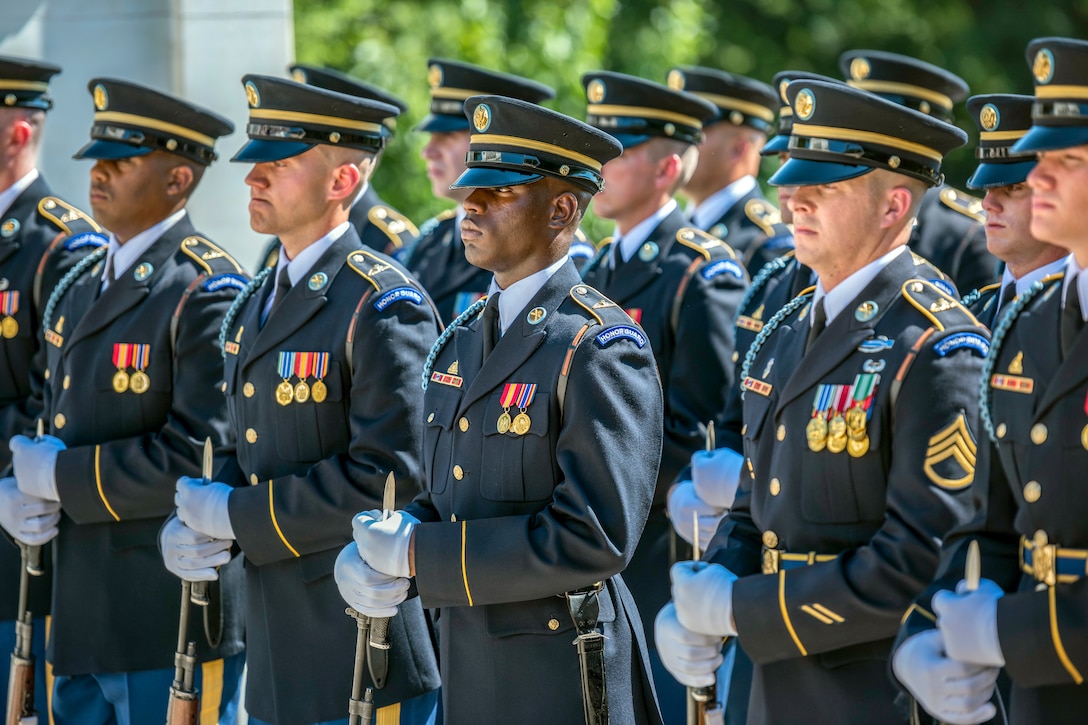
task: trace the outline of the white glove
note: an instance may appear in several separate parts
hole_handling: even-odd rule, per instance
[[[951,658],[962,662],[993,667],[1004,667],[1005,661],[1000,645],[997,628],[997,602],[1005,593],[995,582],[983,578],[975,592],[966,592],[966,582],[962,579],[957,586],[956,593],[941,591],[934,596],[932,602],[934,612],[937,616],[937,626],[941,633],[947,655]]]
[[[352,522],[354,539],[357,544],[362,559],[377,571],[390,576],[406,578],[410,576],[409,559],[409,547],[414,527],[421,522],[415,517],[402,511],[393,512],[389,519],[382,521],[382,511],[372,510],[357,515]]]
[[[236,538],[230,520],[228,502],[232,488],[224,483],[210,482],[205,479],[183,476],[177,479],[175,501],[177,515],[185,525],[212,538],[232,541]]]
[[[46,500],[28,495],[19,490],[14,477],[0,478],[0,526],[19,542],[33,546],[43,545],[57,536],[61,506],[59,502]]]
[[[230,563],[232,541],[214,539],[188,527],[174,515],[167,522],[160,533],[160,546],[166,569],[181,579],[191,582],[202,581],[213,581],[219,578],[215,568]]]
[[[334,577],[341,595],[346,602],[357,611],[371,617],[392,617],[398,613],[397,606],[406,600],[409,588],[409,579],[390,576],[377,571],[368,565],[360,556],[358,545],[353,542],[344,548],[339,555],[334,566]]]
[[[738,486],[744,459],[743,455],[727,448],[720,448],[712,451],[697,451],[691,456],[692,479],[696,493],[701,500],[716,508],[728,510],[733,504]]]
[[[939,721],[953,725],[972,725],[985,722],[996,716],[996,708],[990,702],[999,672],[998,668],[968,664],[949,658],[943,651],[941,633],[937,630],[929,630],[909,637],[894,653],[892,663],[894,674],[927,712]]]
[[[52,501],[60,501],[55,480],[56,459],[59,452],[66,449],[66,445],[58,438],[46,434],[35,441],[21,434],[10,438],[9,445],[11,451],[14,474],[20,490],[25,494]]]
[[[690,631],[681,624],[674,604],[670,602],[661,609],[655,620],[655,641],[658,654],[667,670],[682,684],[689,687],[706,687],[715,683],[717,672],[723,661],[721,638]]]
[[[672,596],[680,623],[691,631],[720,638],[724,636],[737,636],[737,631],[733,619],[732,586],[738,577],[719,564],[687,561],[674,564],[670,571],[672,586]]]
[[[690,544],[694,544],[693,512],[698,515],[699,540],[701,547],[705,548],[717,530],[718,526],[727,513],[729,509],[718,508],[706,503],[696,494],[694,484],[690,481],[681,481],[670,489],[667,500],[668,515],[673,527],[679,536]]]

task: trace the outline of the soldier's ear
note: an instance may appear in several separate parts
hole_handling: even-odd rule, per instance
[[[552,206],[549,221],[549,227],[553,229],[563,229],[569,226],[577,220],[579,213],[579,203],[575,194],[569,191],[564,191],[553,198]]]
[[[167,191],[172,195],[186,195],[191,193],[195,179],[195,175],[191,166],[186,163],[178,163],[169,168],[167,179]]]

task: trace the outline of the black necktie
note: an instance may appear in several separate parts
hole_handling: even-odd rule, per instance
[[[1002,288],[992,319],[991,330],[995,329],[1001,318],[1002,311],[1006,310],[1008,305],[1016,299],[1016,286],[1014,282],[1009,282]]]
[[[262,327],[265,322],[272,317],[282,304],[291,287],[291,283],[287,265],[284,265],[277,274],[277,278],[272,306],[262,322]]]
[[[1079,297],[1078,280],[1074,277],[1070,282],[1061,318],[1060,335],[1061,351],[1064,358],[1073,345],[1084,324]]]
[[[482,321],[483,327],[483,361],[487,359],[500,337],[499,323],[499,312],[498,305],[500,293],[496,292],[488,298],[487,302],[484,308]]]
[[[100,297],[102,293],[116,282],[114,260],[114,255],[108,255],[106,263],[106,275],[104,283],[100,283],[98,295]]]
[[[805,352],[809,350],[818,336],[822,333],[826,326],[827,315],[824,305],[824,298],[821,298],[814,306],[812,310],[812,323],[806,343]]]

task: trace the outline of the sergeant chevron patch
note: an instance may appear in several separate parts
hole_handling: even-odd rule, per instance
[[[975,469],[977,446],[968,427],[964,413],[960,412],[950,424],[929,439],[923,470],[933,483],[946,490],[956,490],[964,488],[972,483]]]

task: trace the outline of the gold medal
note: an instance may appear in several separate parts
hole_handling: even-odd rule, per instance
[[[321,403],[325,401],[327,397],[327,387],[321,380],[317,380],[312,386],[310,392],[312,398],[315,403]]]
[[[847,430],[845,419],[841,414],[836,414],[831,419],[828,425],[828,434],[829,438],[836,438],[841,437],[845,438]]]
[[[864,435],[859,441],[852,438],[847,441],[847,451],[850,456],[855,458],[859,458],[865,455],[869,451],[870,443],[868,436]]]
[[[18,334],[19,326],[16,320],[13,316],[6,316],[0,323],[0,333],[2,333],[3,337],[9,339],[13,338]]]
[[[114,375],[112,381],[113,388],[116,393],[123,393],[127,391],[129,386],[129,375],[123,370],[119,369]]]
[[[310,389],[308,385],[305,381],[300,381],[294,388],[294,398],[297,403],[304,403],[310,398]]]
[[[1083,448],[1088,449],[1088,425],[1085,425],[1081,432],[1081,436],[1080,440]]]
[[[279,404],[283,406],[289,405],[294,400],[294,391],[293,387],[288,380],[284,379],[276,388],[276,399]]]
[[[865,410],[858,405],[849,409],[845,415],[845,420],[848,436],[851,441],[860,441],[867,437],[866,427],[867,417]]]
[[[497,420],[497,429],[500,434],[505,434],[511,429],[511,418],[508,412],[504,411]]]
[[[136,371],[131,377],[129,382],[131,390],[137,394],[144,394],[149,388],[150,381],[148,375],[142,371]]]
[[[833,453],[840,453],[846,448],[848,440],[845,434],[841,435],[832,435],[827,438],[827,449]]]
[[[809,448],[815,452],[821,451],[826,447],[827,439],[827,422],[822,416],[811,418],[806,427],[806,436]]]
[[[531,427],[531,419],[525,412],[521,412],[513,419],[513,430],[517,436],[521,436],[527,434]]]

